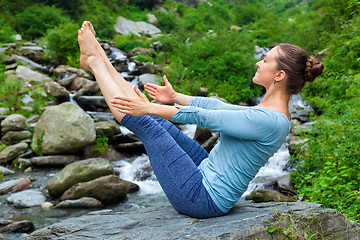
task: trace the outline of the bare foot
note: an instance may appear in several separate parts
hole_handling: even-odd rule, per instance
[[[92,67],[91,66],[97,62],[95,61],[101,61],[101,57],[98,52],[97,49],[99,45],[101,47],[95,38],[95,32],[90,23],[91,22],[84,21],[84,22],[81,28],[78,32],[78,40],[80,48],[81,55],[80,58],[80,65],[83,69],[87,70],[92,71]]]

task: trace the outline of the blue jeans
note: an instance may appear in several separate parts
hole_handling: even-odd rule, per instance
[[[203,177],[198,167],[202,160],[208,157],[208,152],[193,140],[184,134],[171,123],[166,120],[152,116],[135,117],[127,114],[122,120],[121,124],[126,127],[137,135],[144,145],[151,163],[152,167],[157,178],[171,204],[177,212],[193,217],[200,218],[207,218],[220,216],[225,214],[215,204],[202,183]]]

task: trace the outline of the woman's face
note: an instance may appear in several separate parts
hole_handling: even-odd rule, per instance
[[[253,82],[260,85],[264,86],[266,89],[271,83],[272,85],[274,81],[277,74],[279,70],[277,68],[277,63],[276,58],[277,60],[278,51],[277,47],[273,47],[265,56],[264,59],[256,63],[256,65],[258,69],[253,78]]]

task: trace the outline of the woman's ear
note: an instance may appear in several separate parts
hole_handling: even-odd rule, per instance
[[[286,78],[286,74],[284,70],[279,70],[276,74],[276,81],[279,82],[285,79]]]

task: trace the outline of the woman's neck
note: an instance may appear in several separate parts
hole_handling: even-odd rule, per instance
[[[282,113],[287,116],[290,121],[289,105],[288,107],[290,96],[290,95],[284,92],[278,91],[274,91],[274,89],[272,89],[266,93],[259,105],[256,106],[261,107],[262,107],[278,111]]]

